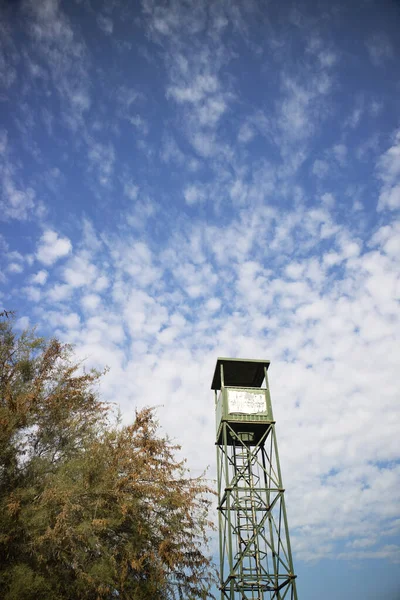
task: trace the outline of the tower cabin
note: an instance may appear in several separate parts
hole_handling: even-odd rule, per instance
[[[268,360],[235,359],[231,358],[218,358],[216,365],[211,387],[215,394],[216,416],[217,444],[224,443],[223,437],[224,433],[223,423],[229,423],[226,442],[230,446],[240,439],[247,444],[257,444],[265,429],[265,425],[273,422],[273,417],[267,372],[270,364]]]

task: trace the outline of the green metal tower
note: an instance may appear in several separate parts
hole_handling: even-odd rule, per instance
[[[278,450],[267,375],[270,361],[218,358],[211,387],[215,392],[219,530],[220,566],[220,583],[221,599],[238,600],[297,600],[296,582],[293,567]]]

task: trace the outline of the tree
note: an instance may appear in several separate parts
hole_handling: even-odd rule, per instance
[[[177,447],[160,435],[154,412],[150,407],[137,412],[133,424],[124,426],[112,419],[111,406],[99,400],[98,389],[101,373],[93,370],[86,372],[74,361],[71,347],[53,339],[49,341],[36,337],[35,331],[27,331],[18,336],[8,314],[1,313],[0,326],[0,586],[4,600],[53,599],[130,599],[134,600],[183,598],[187,599],[208,598],[213,578],[209,559],[204,552],[207,536],[210,491],[203,477],[195,479],[190,478],[183,462],[176,459]]]

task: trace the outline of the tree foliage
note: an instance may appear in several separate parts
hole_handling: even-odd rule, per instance
[[[125,427],[111,419],[110,407],[99,399],[98,385],[101,374],[96,371],[85,372],[73,359],[72,348],[54,339],[46,341],[27,331],[18,336],[14,331],[8,314],[2,313],[0,321],[0,589],[5,600],[25,600],[39,598],[46,600],[73,599],[98,600],[115,598],[139,600],[183,598],[188,599],[207,598],[212,579],[209,560],[204,553],[208,526],[209,490],[203,478],[191,479],[183,463],[176,458],[177,447],[159,433],[153,410],[148,408],[137,412],[133,424]]]

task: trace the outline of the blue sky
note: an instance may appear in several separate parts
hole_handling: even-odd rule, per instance
[[[90,365],[111,367],[102,387],[103,396],[119,403],[125,420],[132,419],[135,406],[158,405],[162,427],[180,443],[194,475],[209,465],[210,478],[215,474],[213,398],[209,388],[217,355],[271,359],[271,384],[300,599],[399,598],[400,526],[399,365],[400,147],[400,3],[394,0],[341,2],[191,1],[9,0],[0,6],[0,304],[18,311],[19,328],[36,323],[40,332],[71,342]]]

